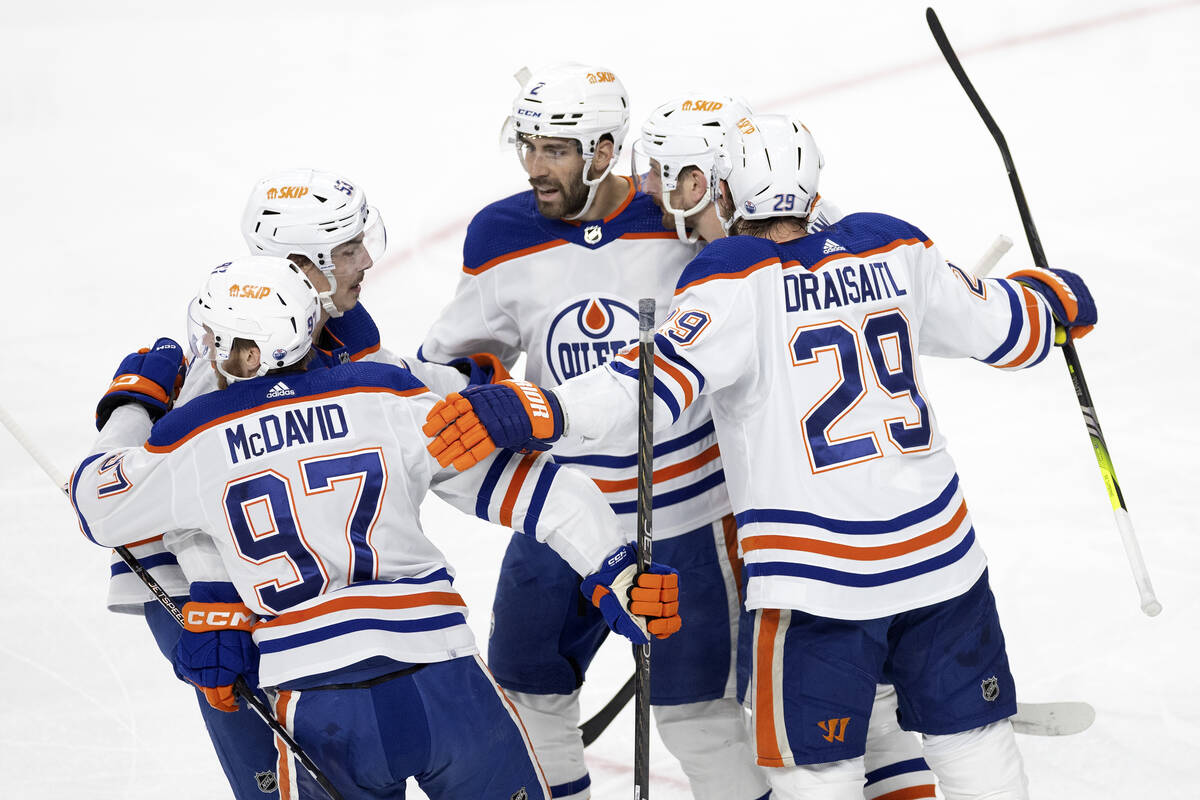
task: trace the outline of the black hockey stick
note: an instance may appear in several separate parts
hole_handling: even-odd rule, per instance
[[[241,677],[233,686],[235,694],[239,699],[244,699],[293,753],[313,778],[326,792],[332,800],[343,800],[341,795],[332,785],[324,774],[280,723],[274,718],[266,704],[253,694]],[[113,549],[152,593],[157,601],[166,609],[181,627],[186,627],[185,618],[169,595],[126,547],[118,546]],[[67,481],[59,481],[61,473],[51,465],[50,461],[9,414],[0,406],[0,421],[41,468],[61,492],[68,493]]]
[[[243,678],[239,676],[233,686],[234,693],[239,699],[244,701],[284,743],[332,800],[343,800],[342,796],[335,788],[326,776],[276,718],[265,703],[253,693]],[[186,628],[186,621],[182,612],[153,576],[145,569],[126,547],[118,546],[113,549],[132,571],[148,588],[162,607],[168,611],[181,628]]]
[[[1076,350],[1069,335],[1060,342],[1084,420],[1115,516],[1117,525],[1139,594],[1141,610],[1150,617],[1161,613],[1162,607],[1156,598],[1115,472]],[[926,8],[927,22],[941,52],[999,147],[1005,165],[1034,262],[1039,268],[1048,269],[1048,263],[1022,189],[1007,145],[1002,133],[966,74],[932,8]]]
[[[653,415],[655,300],[651,298],[639,299],[639,374],[637,514],[638,574],[650,570],[652,552]],[[647,644],[635,647],[636,668],[635,673],[635,713],[634,800],[647,800],[649,777],[650,668],[651,646]]]
[[[586,747],[593,743],[623,709],[634,696],[635,675],[631,675],[609,702],[584,723],[579,726],[582,737],[583,746]]]

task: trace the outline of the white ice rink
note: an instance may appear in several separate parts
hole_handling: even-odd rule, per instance
[[[244,251],[238,221],[252,182],[277,167],[312,166],[338,170],[362,184],[389,224],[390,254],[367,275],[363,297],[393,351],[412,353],[456,284],[465,221],[485,203],[527,187],[514,155],[496,144],[520,68],[569,59],[595,61],[620,75],[632,98],[634,136],[649,109],[686,89],[712,87],[745,95],[759,110],[801,114],[827,156],[821,192],[846,210],[884,211],[916,223],[959,263],[968,264],[1002,231],[1018,243],[999,268],[1006,272],[1031,262],[998,150],[936,49],[917,1],[654,3],[164,2],[5,1],[0,55],[0,225],[5,280],[0,401],[65,473],[91,444],[93,408],[121,356],[161,335],[182,336],[183,309],[209,267]],[[991,571],[1022,701],[1087,700],[1099,712],[1093,728],[1077,737],[1020,739],[1035,798],[1199,798],[1200,696],[1193,658],[1200,654],[1200,509],[1196,299],[1200,265],[1195,255],[1200,175],[1200,3],[1125,0],[939,0],[937,10],[967,69],[1008,139],[1050,262],[1085,274],[1100,308],[1100,325],[1078,348],[1121,483],[1165,612],[1143,617],[1064,363],[1058,353],[1029,373],[1005,374],[971,362],[926,362],[930,394],[953,451]],[[10,436],[0,437],[0,798],[203,799],[229,796],[188,689],[176,681],[141,621],[104,611],[108,554],[81,537],[67,503]],[[424,508],[426,528],[455,565],[477,635],[486,642],[491,594],[507,535],[432,499]],[[588,751],[596,799],[631,796],[632,716],[628,712]],[[631,671],[627,648],[609,643],[590,674],[584,713],[606,701]],[[654,798],[689,797],[683,774],[659,745],[652,758]]]

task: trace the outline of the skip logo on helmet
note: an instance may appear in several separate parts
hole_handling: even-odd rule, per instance
[[[267,297],[271,292],[271,287],[252,285],[240,284],[232,284],[229,289],[229,296],[234,297],[252,299],[261,299]]]
[[[309,190],[308,186],[287,186],[283,187],[272,187],[268,189],[266,195],[268,199],[295,199],[300,198],[308,194]]]

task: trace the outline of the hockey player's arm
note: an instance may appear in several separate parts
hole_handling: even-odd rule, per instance
[[[432,491],[462,511],[518,531],[548,545],[585,579],[582,591],[600,609],[612,629],[634,641],[647,642],[646,630],[663,639],[679,628],[677,578],[673,569],[655,563],[647,574],[637,575],[635,554],[619,527],[618,520],[598,489],[585,475],[554,463],[549,457],[538,453],[522,454],[509,450],[497,450],[481,462],[478,468],[462,472],[449,468],[434,473]]]
[[[632,346],[620,352],[607,366],[574,377],[551,391],[524,381],[504,381],[497,385],[475,386],[447,398],[432,409],[423,431],[432,439],[429,449],[442,465],[454,464],[457,469],[468,469],[497,448],[545,449],[569,429],[573,437],[590,440],[606,439],[635,424],[637,408],[639,347]],[[654,417],[656,431],[670,426],[703,393],[719,390],[740,381],[752,386],[757,376],[757,347],[753,295],[763,288],[755,283],[763,278],[704,281],[697,287],[683,286],[666,320],[655,335]]]
[[[1045,359],[1054,343],[1054,322],[1049,304],[1041,294],[1014,280],[977,278],[946,262],[936,247],[931,244],[917,251],[919,278],[925,281],[926,312],[923,316],[919,339],[921,353],[936,356],[973,358],[1000,369],[1018,369],[1033,366]]]
[[[504,277],[500,269],[477,270],[472,253],[473,222],[465,244],[463,273],[454,296],[432,325],[418,352],[418,359],[445,364],[454,360],[482,353],[492,353],[506,369],[513,365],[523,350],[520,329],[500,298],[500,284]]]
[[[150,453],[143,447],[152,425],[148,413],[139,405],[125,404],[112,412],[91,452],[74,470],[68,484],[69,498],[76,513],[81,532],[99,546],[114,547],[145,539],[148,535],[179,527],[178,509],[173,508],[173,490],[165,454]]]
[[[669,313],[655,334],[654,373],[654,425],[656,432],[668,428],[700,397],[738,384],[752,385],[757,378],[758,348],[755,308],[761,289],[756,276],[732,279],[717,278],[688,283],[686,270]],[[618,353],[604,368],[589,371],[567,381],[553,390],[561,406],[566,430],[573,437],[602,441],[636,425],[638,403],[639,347],[635,344]],[[703,255],[688,266],[691,271],[702,261]]]

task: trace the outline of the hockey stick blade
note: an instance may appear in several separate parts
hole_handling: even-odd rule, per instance
[[[579,726],[582,737],[583,746],[587,747],[595,741],[619,714],[633,697],[635,692],[635,678],[632,674],[609,702],[595,714]]]
[[[1080,733],[1088,729],[1094,721],[1096,716],[1094,708],[1086,702],[1057,702],[1053,703],[1017,703],[1017,713],[1012,719],[1014,731],[1020,734],[1042,736],[1065,736]]]

